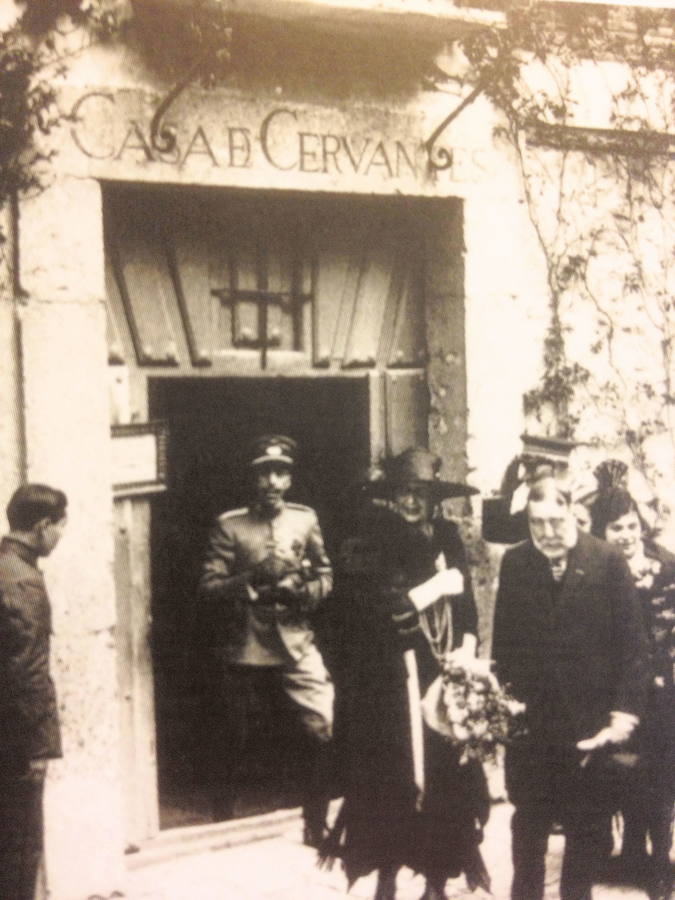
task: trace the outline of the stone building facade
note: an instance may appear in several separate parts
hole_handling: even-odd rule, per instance
[[[54,663],[64,725],[65,759],[53,765],[47,795],[48,889],[54,900],[74,900],[124,889],[127,848],[148,847],[167,826],[205,821],[190,814],[185,785],[197,766],[180,725],[200,713],[184,652],[192,577],[207,516],[240,499],[241,448],[257,429],[292,431],[303,445],[308,476],[303,488],[338,536],[349,524],[335,512],[337,497],[381,455],[426,441],[443,456],[445,477],[468,479],[485,493],[495,489],[524,429],[523,397],[539,381],[550,313],[547,259],[528,205],[518,153],[494,131],[503,119],[483,95],[444,130],[434,151],[446,150],[445,167],[431,167],[425,142],[467,91],[450,80],[443,91],[423,87],[430,67],[458,67],[453,41],[471,29],[501,24],[504,12],[455,6],[446,0],[371,3],[364,0],[269,0],[232,8],[232,74],[213,86],[186,84],[157,122],[157,109],[190,66],[180,57],[180,29],[190,20],[188,0],[143,0],[118,6],[124,26],[111,42],[90,46],[78,31],[61,37],[73,51],[59,85],[59,106],[69,117],[48,139],[56,154],[45,167],[45,190],[3,211],[10,242],[0,308],[4,351],[0,360],[0,457],[3,503],[22,478],[52,483],[65,489],[70,499],[68,536],[46,566],[54,607]],[[580,73],[578,128],[611,129],[604,72]],[[580,300],[571,315],[588,315]],[[574,338],[586,353],[583,328]]]

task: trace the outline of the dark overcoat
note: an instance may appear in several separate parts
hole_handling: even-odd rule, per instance
[[[573,748],[578,741],[590,737],[608,724],[610,711],[623,711],[640,716],[644,708],[648,676],[646,635],[640,605],[628,566],[618,550],[592,536],[579,533],[576,545],[571,549],[562,585],[555,586],[548,561],[529,540],[507,550],[502,561],[496,605],[492,651],[501,683],[510,685],[515,697],[526,704],[527,753],[522,755],[523,746],[512,748],[511,758],[528,759],[527,767],[509,776],[509,756],[507,752],[507,779],[513,802],[526,802],[542,775],[535,763],[544,760],[546,747]]]
[[[0,768],[3,774],[23,771],[30,759],[61,757],[60,731],[55,691],[49,669],[51,610],[43,576],[37,566],[37,556],[30,547],[6,537],[0,545]]]
[[[675,791],[675,555],[660,545],[645,541],[645,555],[653,564],[653,571],[636,583],[649,642],[649,659],[650,681],[647,706],[640,731],[640,748],[650,784],[662,801],[672,801]]]
[[[421,631],[405,639],[398,635],[391,618],[393,606],[412,587],[434,575],[436,558],[442,553],[448,568],[458,567],[465,577],[465,593],[452,599],[453,645],[458,645],[466,632],[476,634],[477,616],[464,549],[455,523],[438,519],[429,538],[406,525],[398,516],[385,513],[372,515],[351,550],[352,559],[342,559],[336,585],[336,604],[342,621],[341,650],[334,666],[337,693],[336,741],[341,763],[341,787],[345,797],[341,823],[345,833],[342,855],[350,881],[388,863],[406,864],[435,877],[457,876],[463,871],[476,883],[486,877],[477,848],[481,824],[487,820],[489,801],[483,770],[477,762],[459,766],[459,752],[438,734],[424,727],[426,793],[421,811],[416,808],[405,650],[414,650],[422,693],[439,672],[439,666]]]

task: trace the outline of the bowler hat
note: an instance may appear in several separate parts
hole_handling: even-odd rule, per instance
[[[367,482],[364,487],[367,493],[372,497],[387,498],[399,488],[412,484],[430,485],[434,500],[438,501],[454,497],[469,496],[478,493],[477,489],[463,483],[444,481],[439,478],[441,463],[440,458],[425,448],[419,447],[411,447],[396,456],[385,461],[383,467],[383,477]]]
[[[256,439],[252,445],[250,466],[256,466],[268,463],[280,463],[290,466],[294,466],[297,444],[292,438],[282,435],[266,434]]]

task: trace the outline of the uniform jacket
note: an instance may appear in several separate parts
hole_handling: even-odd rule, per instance
[[[510,684],[516,697],[526,703],[530,742],[568,746],[592,735],[608,723],[608,714],[613,710],[642,715],[648,679],[646,637],[640,605],[627,564],[616,549],[589,535],[579,533],[576,545],[570,550],[566,572],[557,593],[548,562],[529,540],[510,549],[503,556],[496,605],[493,641],[493,654],[501,682]]]
[[[37,557],[32,549],[12,538],[4,538],[0,546],[0,767],[6,771],[24,768],[29,759],[61,757],[61,743],[55,691],[49,670],[51,611],[43,576],[37,566]]]
[[[307,614],[317,607],[332,589],[332,572],[316,513],[310,507],[287,502],[277,515],[270,517],[255,507],[238,509],[225,513],[218,518],[211,532],[200,582],[199,596],[211,606],[210,620],[214,623],[213,639],[224,646],[227,661],[233,664],[278,665],[301,658],[315,638]],[[297,603],[284,608],[278,605],[255,602],[255,592],[250,585],[250,571],[271,554],[304,574],[298,578]]]

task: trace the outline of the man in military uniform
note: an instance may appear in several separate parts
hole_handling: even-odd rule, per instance
[[[317,647],[308,617],[332,590],[332,572],[315,510],[284,500],[291,485],[296,443],[286,436],[266,435],[254,442],[251,462],[255,495],[253,505],[221,514],[211,532],[200,581],[200,599],[211,606],[210,615],[225,664],[225,706],[227,737],[221,755],[225,777],[215,814],[224,818],[233,815],[237,785],[247,772],[247,747],[253,726],[252,711],[257,696],[283,693],[294,709],[311,748],[311,765],[304,798],[305,842],[315,846],[323,836],[328,798],[326,761],[333,723],[333,686]]]

